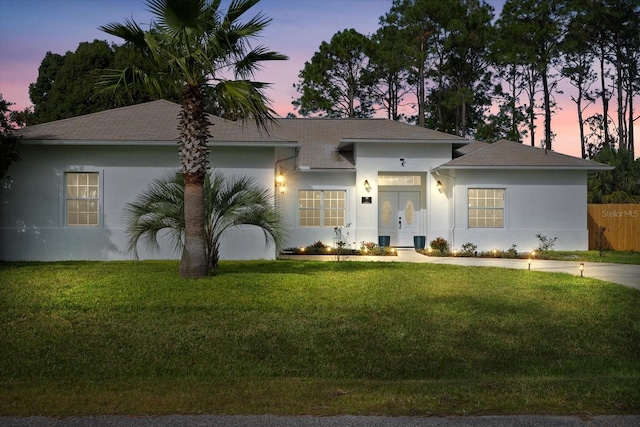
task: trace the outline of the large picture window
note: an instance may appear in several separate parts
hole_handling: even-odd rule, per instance
[[[70,172],[66,174],[66,190],[65,194],[66,202],[66,226],[99,226],[99,173],[72,173]]]
[[[345,209],[346,191],[342,190],[299,190],[299,225],[302,227],[343,227],[345,223]]]
[[[470,188],[468,191],[468,220],[469,228],[504,228],[504,201],[505,189]]]

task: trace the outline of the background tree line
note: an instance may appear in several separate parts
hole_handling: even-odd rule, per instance
[[[299,82],[294,85],[301,95],[292,104],[301,116],[366,117],[383,114],[389,119],[400,120],[461,136],[492,142],[503,138],[553,149],[553,119],[559,108],[556,99],[566,87],[575,110],[577,138],[583,157],[618,165],[615,172],[596,181],[607,184],[590,193],[591,201],[602,201],[606,195],[617,194],[615,200],[637,201],[640,197],[640,173],[635,151],[633,122],[639,118],[634,102],[640,92],[640,0],[507,0],[499,14],[486,2],[478,0],[394,0],[389,12],[380,18],[378,31],[366,37],[353,29],[345,29],[323,43],[299,73]],[[118,45],[96,40],[80,43],[76,51],[61,55],[48,52],[40,65],[38,79],[28,87],[33,109],[11,112],[11,121],[20,125],[41,123],[156,99],[142,84],[135,87],[126,99],[118,100],[95,87],[96,79],[106,71],[136,66],[152,76],[156,71],[130,43]],[[231,119],[241,118],[237,111],[224,111],[213,92],[205,98],[207,112]],[[166,93],[165,98],[180,102],[180,93]],[[543,118],[543,130],[537,128],[538,118]]]
[[[634,152],[634,99],[640,91],[638,68],[640,57],[640,0],[507,0],[498,17],[490,4],[477,0],[394,0],[390,11],[380,18],[378,31],[368,37],[350,28],[336,33],[329,42],[324,42],[300,72],[300,81],[295,85],[301,96],[292,103],[301,116],[370,117],[381,111],[392,120],[402,120],[445,132],[491,142],[503,138],[552,149],[554,137],[552,120],[559,107],[556,101],[562,86],[571,88],[570,98],[575,105],[577,129],[583,158],[592,157],[602,148],[613,147]],[[539,133],[536,124],[539,117],[544,119],[544,129]],[[589,107],[600,111],[585,117],[585,112]]]

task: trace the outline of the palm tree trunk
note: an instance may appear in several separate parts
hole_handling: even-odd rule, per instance
[[[185,236],[185,242],[179,272],[182,277],[203,277],[207,275],[208,271],[205,235],[205,228],[204,175],[196,174],[184,174],[184,179],[185,183],[184,194]]]
[[[205,277],[208,272],[205,229],[205,211],[204,184],[208,160],[209,151],[206,143],[208,135],[208,120],[204,108],[204,96],[200,87],[196,85],[184,85],[184,102],[181,114],[180,155],[185,186],[184,202],[185,236],[184,248],[180,268],[180,275],[184,277]]]

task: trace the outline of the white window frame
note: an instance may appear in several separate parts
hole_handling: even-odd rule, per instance
[[[69,170],[64,173],[63,193],[64,195],[63,217],[65,226],[71,228],[90,228],[102,226],[102,204],[101,200],[103,191],[102,178],[102,174],[97,170],[79,171]],[[85,202],[91,206],[91,210],[86,209],[81,215],[86,215],[86,223],[82,223],[78,220],[74,222],[70,221],[71,210],[69,205],[75,202]],[[70,194],[70,176],[81,176],[87,179],[86,184],[81,183],[76,185],[76,190],[79,190],[74,194]],[[95,184],[88,182],[89,175],[95,175],[98,180]],[[95,215],[95,220],[91,217]]]
[[[479,229],[504,229],[506,222],[506,188],[502,187],[469,187],[467,190],[467,222],[468,228]],[[493,193],[490,197],[486,192],[484,196],[478,195],[472,198],[471,191],[488,191]],[[475,222],[472,218],[472,211],[484,214],[475,216]],[[498,199],[496,192],[502,192],[502,197]]]
[[[346,189],[336,188],[316,188],[312,189],[298,189],[298,228],[330,228],[343,227],[347,224],[348,206],[348,193]],[[342,193],[344,196],[342,200],[343,207],[335,207],[327,206],[325,195],[334,192]],[[302,224],[303,218],[302,211],[312,211],[318,213],[319,225],[314,224],[310,225]],[[318,193],[320,197],[316,206],[302,206],[303,200],[313,200],[301,197],[303,192],[307,192]],[[340,219],[340,216],[327,216],[326,213],[338,213],[342,211],[342,224],[338,223],[334,220]],[[328,199],[331,200],[336,200],[339,205],[340,199]],[[311,218],[315,220],[317,218]]]

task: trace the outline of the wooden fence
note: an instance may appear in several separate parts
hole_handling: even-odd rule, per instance
[[[600,249],[600,241],[604,245],[602,249],[628,251],[640,251],[640,204],[588,204],[588,213],[589,249],[595,250]],[[600,227],[604,227],[603,231]]]

